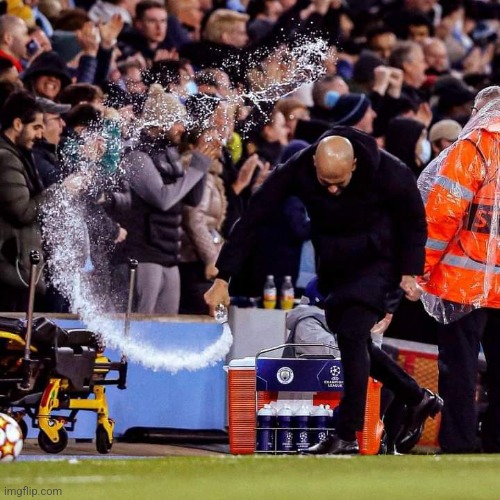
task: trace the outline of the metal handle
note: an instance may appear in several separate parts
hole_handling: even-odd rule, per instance
[[[135,259],[129,259],[128,263],[129,265],[129,284],[128,299],[127,308],[125,316],[124,333],[124,338],[127,339],[130,334],[130,317],[132,310],[134,294],[136,273],[138,265],[138,261]],[[121,361],[125,365],[127,362],[127,356],[122,352]],[[123,385],[126,383],[124,381]]]
[[[30,356],[30,352],[32,335],[33,309],[34,309],[35,291],[37,280],[37,267],[41,260],[40,251],[32,250],[29,255],[30,265],[29,290],[28,291],[29,294],[28,307],[26,315],[26,329],[24,353],[22,366],[23,368],[23,378],[20,385],[21,389],[29,389],[32,376],[32,364]]]
[[[24,359],[30,359],[30,353],[32,330],[33,311],[34,307],[35,293],[37,277],[37,268],[41,259],[39,251],[33,250],[29,254],[30,266],[29,289],[29,294],[28,307],[26,315],[27,325],[25,342]]]
[[[330,344],[318,343],[285,343],[280,345],[269,348],[264,349],[260,351],[255,355],[256,359],[263,354],[290,346],[296,347],[300,346],[311,347],[326,347],[332,350],[338,350],[338,347],[334,346]]]
[[[125,337],[128,337],[130,328],[130,315],[132,311],[135,283],[136,273],[138,265],[138,261],[135,259],[129,259],[129,284],[128,299],[126,315],[125,328]]]

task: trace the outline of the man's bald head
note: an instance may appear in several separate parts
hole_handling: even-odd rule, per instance
[[[19,59],[23,58],[27,56],[26,50],[26,46],[30,39],[28,33],[28,29],[25,22],[21,19],[15,16],[7,14],[0,16],[0,48],[5,51],[11,54],[15,57]]]
[[[323,139],[318,144],[314,157],[314,163],[318,180],[331,194],[338,195],[347,187],[351,180],[352,174],[356,167],[356,161],[352,144],[348,139],[340,136],[331,136]]]

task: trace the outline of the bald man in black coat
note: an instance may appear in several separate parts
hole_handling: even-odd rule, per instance
[[[303,201],[311,220],[312,240],[316,255],[319,292],[325,297],[325,311],[329,329],[337,333],[344,374],[344,393],[339,408],[337,430],[325,441],[311,448],[310,453],[319,454],[328,453],[335,454],[356,453],[359,449],[355,434],[363,428],[367,384],[369,375],[379,380],[407,404],[408,410],[401,440],[412,439],[421,432],[426,418],[440,412],[442,400],[430,391],[422,388],[381,350],[372,344],[370,330],[394,305],[404,293],[411,300],[418,300],[420,293],[415,277],[423,273],[425,246],[427,235],[424,208],[413,174],[403,163],[378,147],[374,138],[351,127],[334,127],[318,141],[275,169],[253,197],[247,211],[234,227],[220,254],[217,264],[220,273],[205,298],[212,310],[217,304],[229,304],[228,281],[239,269],[252,245],[254,229],[289,196],[296,196]]]

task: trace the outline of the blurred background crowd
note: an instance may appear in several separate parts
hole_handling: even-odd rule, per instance
[[[87,267],[96,280],[108,279],[102,262],[111,261],[114,282],[126,275],[128,257],[139,261],[135,312],[206,314],[203,296],[215,276],[217,254],[233,223],[244,211],[249,198],[274,167],[316,140],[333,125],[352,126],[376,137],[380,145],[406,163],[416,176],[436,156],[455,140],[470,116],[474,95],[486,86],[500,84],[499,1],[493,0],[146,0],[6,0],[0,4],[0,97],[2,134],[34,164],[28,199],[44,196],[54,184],[67,182],[82,162],[101,174],[87,200]],[[297,295],[311,276],[312,251],[309,242],[309,220],[300,200],[290,198],[278,213],[262,227],[244,272],[230,283],[233,297],[260,297],[267,275],[273,274],[278,290],[285,276],[291,276]],[[297,50],[322,39],[328,48],[321,58],[322,74],[292,92]],[[0,310],[22,310],[23,284],[9,273],[1,273],[0,286],[12,293],[1,293]],[[37,309],[66,313],[70,307],[45,274]],[[12,199],[8,199],[0,175],[0,216],[3,226],[37,225],[39,220],[12,219]],[[43,114],[43,123],[30,142],[16,123],[29,127],[21,112],[28,108]],[[2,265],[19,265],[3,229],[0,233]],[[402,304],[405,328],[416,323],[408,319],[420,314],[420,304]],[[253,99],[276,87],[272,98]],[[7,160],[0,153],[0,170]]]

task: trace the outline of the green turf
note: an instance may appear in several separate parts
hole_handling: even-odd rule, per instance
[[[37,498],[41,498],[41,488],[59,488],[63,495],[52,494],[49,498],[122,500],[163,499],[175,500],[248,499],[279,500],[284,499],[316,500],[321,499],[382,499],[386,500],[413,499],[423,500],[450,499],[500,499],[500,455],[464,455],[459,456],[386,456],[364,457],[278,457],[258,456],[176,457],[140,460],[83,460],[72,464],[67,461],[21,462],[0,465],[0,498],[22,498],[29,495],[18,495],[12,491],[27,486],[38,491]]]

